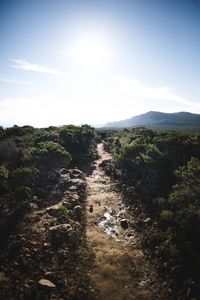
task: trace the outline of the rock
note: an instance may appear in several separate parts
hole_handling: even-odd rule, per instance
[[[73,185],[74,186],[70,186],[68,189],[68,190],[73,191],[73,192],[77,190],[77,186]]]
[[[56,207],[51,207],[46,209],[46,212],[51,216],[55,217],[59,217],[60,215],[60,211],[59,207],[55,206]]]
[[[146,218],[143,222],[143,223],[147,224],[151,222],[151,218],[147,217],[149,218]]]
[[[76,168],[71,170],[70,169],[70,174],[72,178],[78,178],[85,179],[85,176],[83,172]]]
[[[57,287],[56,286],[54,283],[49,280],[45,279],[40,279],[38,283],[39,283],[39,285],[45,288],[50,289]]]
[[[79,220],[81,219],[82,213],[82,207],[79,205],[78,205],[74,207],[73,212],[74,216]]]
[[[120,222],[122,228],[124,229],[128,229],[128,223],[127,219],[121,219]]]
[[[56,191],[52,191],[49,197],[48,202],[52,204],[54,204],[58,202],[62,197],[62,193],[58,190],[54,190]]]
[[[38,205],[37,204],[32,202],[31,204],[30,202],[30,206],[31,210],[35,210],[38,209]]]
[[[75,192],[76,193],[70,193],[70,194],[72,201],[76,201],[76,203],[79,199],[79,195]]]
[[[70,209],[71,209],[72,206],[70,202],[66,201],[63,201],[62,204],[65,208]]]
[[[70,203],[71,204],[71,208],[73,208],[78,205],[78,201],[76,199],[72,199]]]
[[[132,230],[133,231],[129,231],[127,235],[127,237],[131,237],[135,236],[135,232]]]
[[[47,271],[45,274],[45,278],[49,280],[55,280],[56,278],[56,273],[55,272]]]
[[[107,159],[108,160],[103,160],[99,165],[99,167],[103,168],[107,166],[111,163],[111,160]]]
[[[75,248],[76,248],[78,244],[78,240],[77,233],[74,231],[72,230],[68,232],[68,241],[69,245]]]
[[[69,181],[69,185],[72,186],[76,186],[77,190],[82,191],[84,191],[86,186],[86,184],[84,180],[79,178],[73,178],[75,179],[70,179]]]
[[[49,228],[49,232],[53,243],[59,245],[65,242],[68,242],[69,238],[69,235],[72,230],[72,228],[70,224],[61,224],[59,225],[53,226]]]
[[[149,249],[150,248],[151,250],[156,249],[157,249],[156,246],[157,248],[160,244],[160,239],[158,235],[156,234],[151,234],[153,235],[149,235],[149,237],[148,237],[146,242]]]
[[[60,175],[66,175],[67,174],[68,175],[69,174],[69,170],[65,168],[61,168],[63,169],[60,169]]]

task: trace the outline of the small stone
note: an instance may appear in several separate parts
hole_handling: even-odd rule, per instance
[[[40,279],[38,283],[42,286],[48,288],[55,288],[56,286],[54,283],[49,280],[45,279]]]
[[[45,274],[45,278],[49,280],[55,280],[56,276],[56,273],[51,271],[47,271]]]
[[[71,191],[76,191],[77,189],[77,187],[73,185],[74,186],[70,186],[68,189]]]
[[[65,208],[70,209],[71,209],[71,204],[67,201],[63,201],[62,204]]]
[[[58,245],[68,241],[68,238],[72,230],[72,226],[69,224],[60,224],[62,225],[57,225],[49,228],[49,232],[53,243]]]
[[[146,224],[151,222],[151,218],[147,217],[149,218],[147,218],[142,222]]]
[[[127,219],[121,219],[120,222],[122,228],[124,229],[128,229],[128,223]]]
[[[82,207],[79,205],[78,205],[74,207],[73,212],[75,216],[79,219],[81,218],[82,212]]]

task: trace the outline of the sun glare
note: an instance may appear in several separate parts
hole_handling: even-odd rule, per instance
[[[82,37],[76,41],[71,49],[70,48],[69,54],[73,60],[80,64],[85,64],[88,66],[95,66],[99,65],[104,64],[109,61],[112,55],[111,51],[107,44],[103,39],[92,37]]]

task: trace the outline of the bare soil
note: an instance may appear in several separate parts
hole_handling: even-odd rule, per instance
[[[88,187],[88,196],[87,201],[88,205],[93,204],[94,208],[93,212],[87,212],[87,236],[91,247],[95,254],[95,262],[94,267],[90,275],[92,279],[93,283],[95,298],[108,300],[151,299],[168,299],[165,289],[165,283],[161,281],[155,265],[142,248],[141,243],[141,239],[138,233],[131,227],[132,218],[129,214],[128,210],[124,209],[122,198],[116,188],[116,183],[112,182],[99,165],[105,160],[112,159],[110,155],[104,151],[102,143],[97,146],[99,159],[95,161],[95,168],[92,174],[86,178]],[[105,230],[109,228],[109,220],[105,228],[100,226],[101,222],[104,217],[105,211],[119,217],[116,221],[115,231],[116,235],[112,236],[112,224],[109,232]],[[126,218],[130,227],[127,229],[121,229],[120,220]]]

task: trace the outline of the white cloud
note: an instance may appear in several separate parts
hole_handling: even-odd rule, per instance
[[[57,126],[65,124],[103,124],[111,120],[117,120],[128,117],[131,110],[130,107],[124,105],[124,101],[117,99],[112,95],[106,95],[106,93],[102,93],[90,92],[87,91],[85,94],[83,90],[76,89],[76,92],[69,93],[56,98],[52,97],[17,97],[0,99],[0,125],[7,127],[15,124],[20,126],[25,125],[31,125],[37,127],[44,127],[53,125]]]
[[[121,93],[125,95],[132,96],[132,97],[148,99],[155,100],[165,100],[175,102],[186,106],[195,108],[195,107],[200,109],[200,105],[199,103],[190,101],[179,95],[175,92],[173,88],[164,86],[153,86],[155,87],[149,86],[144,84],[139,81],[133,79],[122,77],[118,77],[113,80],[117,85]]]
[[[7,83],[22,85],[26,85],[31,86],[35,84],[35,83],[27,81],[15,80],[9,79],[2,77],[0,77],[0,82]]]
[[[50,68],[37,64],[32,63],[25,60],[19,59],[11,59],[9,60],[15,64],[11,64],[10,67],[17,69],[20,69],[25,71],[29,71],[46,74],[49,75],[64,78],[62,79],[72,80],[71,76],[69,73],[61,71],[56,69]]]
[[[120,77],[113,80],[97,80],[94,78],[86,83],[77,85],[75,81],[68,81],[64,84],[59,85],[57,90],[52,87],[50,92],[37,90],[34,94],[17,97],[14,96],[0,99],[0,125],[7,126],[11,126],[15,124],[20,125],[24,125],[29,124],[38,127],[43,127],[52,125],[75,124],[82,124],[86,123],[93,124],[103,124],[109,121],[115,121],[125,119],[150,110],[156,110],[165,112],[188,111],[196,113],[200,113],[200,104],[188,100],[178,95],[172,88],[160,86],[153,87],[142,84],[141,82]],[[41,97],[41,92],[45,96]]]
[[[58,99],[54,99],[50,97],[41,97],[27,97],[5,98],[0,100],[0,115],[1,125],[6,126],[11,126],[15,124],[20,125],[32,125],[38,127],[42,127],[52,125],[59,125],[72,122],[72,119],[70,118],[69,109],[67,112],[67,105],[66,101]],[[72,108],[70,108],[71,114],[74,115],[74,111],[72,114]]]

